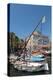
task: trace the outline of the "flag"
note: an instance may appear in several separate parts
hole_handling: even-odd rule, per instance
[[[43,16],[42,21],[42,23],[45,23],[45,16]]]

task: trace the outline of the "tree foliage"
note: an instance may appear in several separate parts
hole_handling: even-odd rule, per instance
[[[9,42],[10,50],[14,50],[17,46],[19,42],[20,44],[20,40],[18,36],[15,36],[17,35],[13,32],[10,32],[9,35]]]

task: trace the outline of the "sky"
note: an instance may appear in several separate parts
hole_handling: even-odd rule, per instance
[[[40,20],[42,16],[45,16],[45,23],[40,23],[40,24],[37,29],[40,29],[41,31],[41,25],[42,27],[42,34],[48,36],[50,39],[51,35],[51,6],[45,6],[35,5],[31,5],[17,4],[10,4],[10,17],[9,15],[10,19],[10,32],[15,32],[15,34],[21,38],[25,38],[24,39],[29,36],[37,25]]]

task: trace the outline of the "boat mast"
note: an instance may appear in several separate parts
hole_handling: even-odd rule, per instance
[[[35,28],[29,37],[28,41],[27,41],[25,46],[27,46],[27,44],[29,41],[34,32],[40,24],[41,23],[44,16],[43,15]]]
[[[25,38],[25,42],[24,49],[26,53],[26,47],[30,39],[34,32],[40,24],[42,21],[44,16],[42,16],[37,25],[30,35],[28,41],[27,39],[27,42]],[[25,52],[24,55],[26,54]]]

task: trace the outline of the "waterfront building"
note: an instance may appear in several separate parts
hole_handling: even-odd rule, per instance
[[[49,44],[49,40],[48,36],[43,35],[39,32],[34,32],[31,37],[29,41],[28,42],[27,46],[26,47],[30,52],[31,50],[31,52],[38,49],[43,46],[47,46]]]

